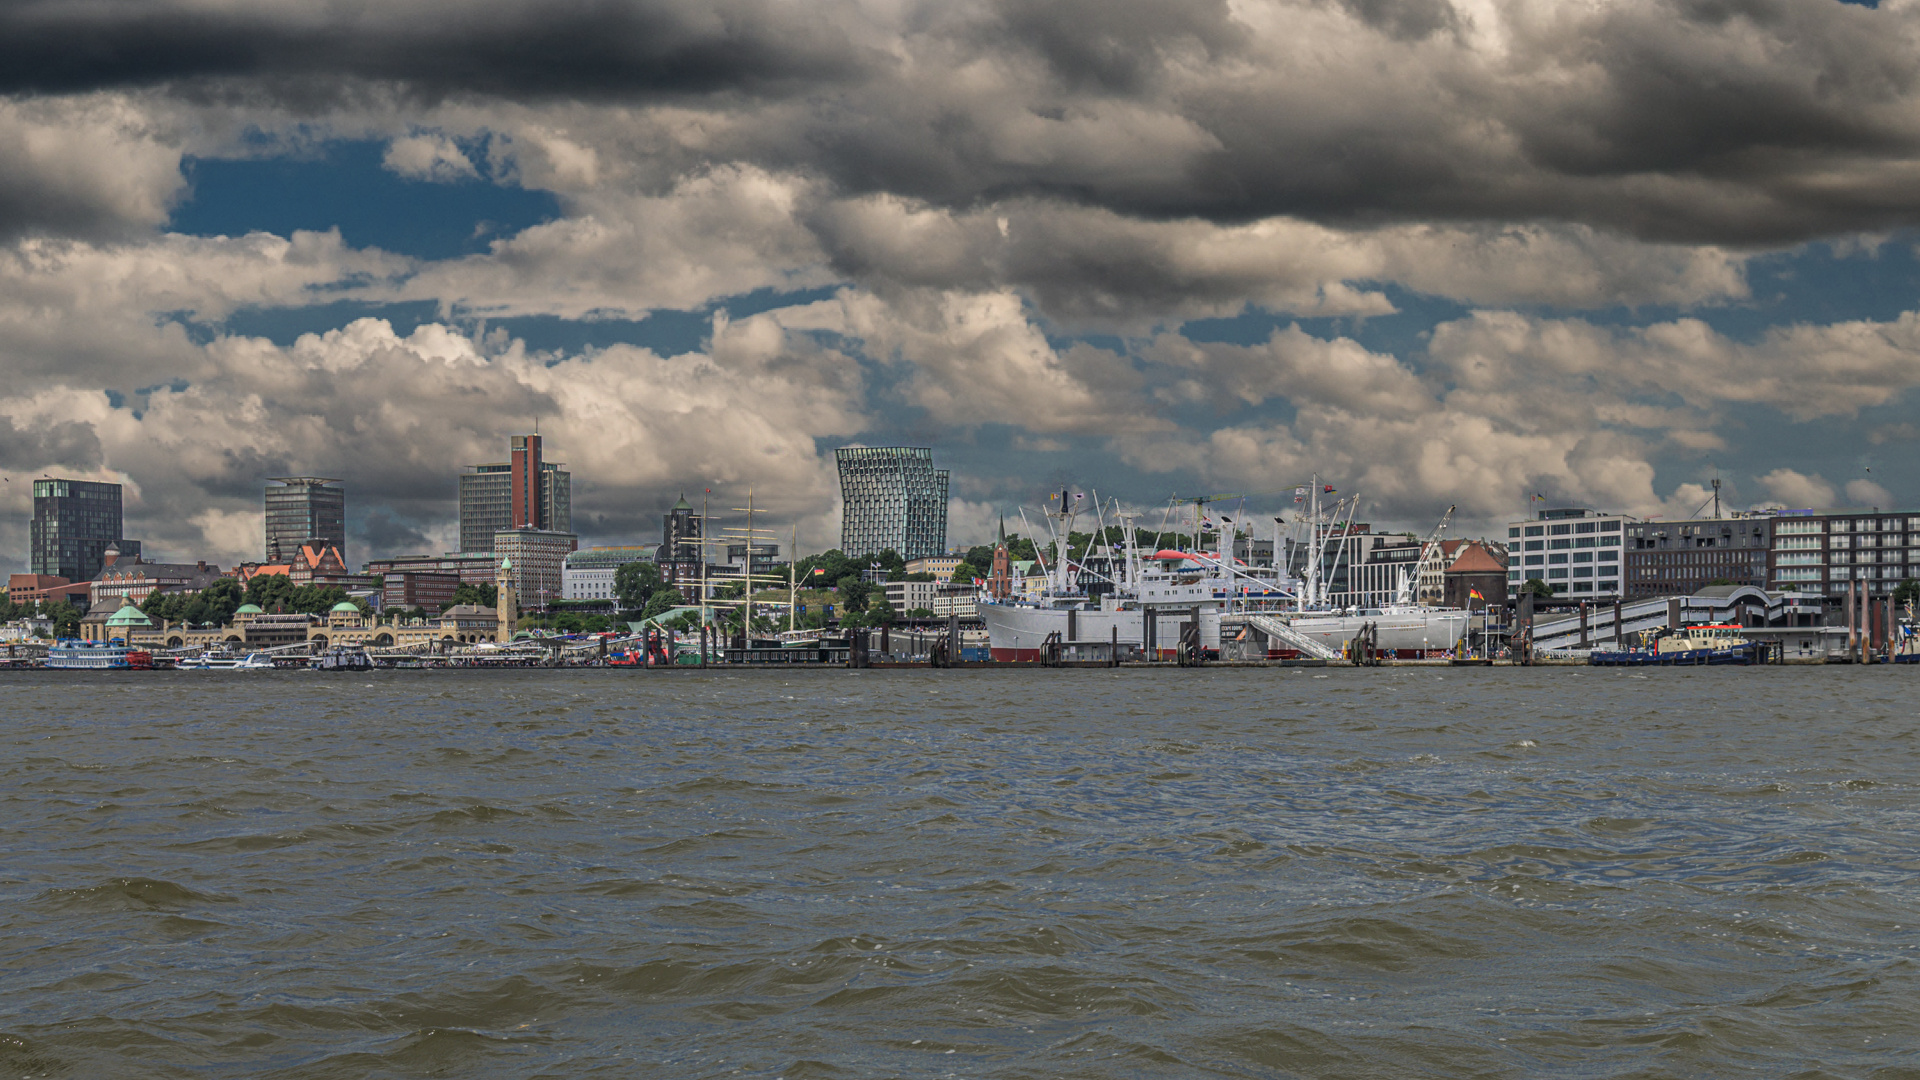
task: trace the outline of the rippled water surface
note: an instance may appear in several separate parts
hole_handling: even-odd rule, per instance
[[[1303,670],[743,673],[522,672],[9,674],[0,749],[0,1076],[475,1077],[1920,1076],[1918,669]]]

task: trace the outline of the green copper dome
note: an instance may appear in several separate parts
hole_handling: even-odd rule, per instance
[[[264,612],[260,606],[249,603],[242,605],[235,610],[234,615],[255,614],[263,614]]]
[[[360,609],[353,603],[347,601],[343,601],[333,606],[330,610],[331,613],[347,613],[356,615],[360,614]]]
[[[130,601],[125,601],[123,606],[107,619],[106,625],[110,627],[149,627],[153,624],[150,618]]]

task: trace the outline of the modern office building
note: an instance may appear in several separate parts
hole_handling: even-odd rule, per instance
[[[780,550],[778,543],[756,540],[750,545],[744,541],[731,543],[726,546],[727,573],[737,575],[748,568],[749,546],[751,547],[751,574],[763,576],[772,576],[778,567]]]
[[[1767,558],[1769,590],[1790,590],[1832,597],[1846,596],[1850,582],[1857,582],[1871,595],[1889,595],[1906,579],[1920,579],[1920,514],[1865,509],[1828,511],[1782,510],[1772,515],[1771,542]]]
[[[299,547],[310,546],[335,549],[345,558],[346,527],[345,494],[337,479],[303,476],[274,478],[264,493],[265,542],[265,563],[282,563],[291,561]]]
[[[104,554],[110,546],[123,557],[131,559],[141,556],[140,542],[123,538],[122,492],[119,484],[50,478],[33,481],[34,513],[30,528],[30,573],[63,577],[74,583],[91,581],[105,566]]]
[[[502,530],[526,528],[563,533],[571,532],[571,475],[552,462],[545,461],[542,435],[511,435],[509,461],[468,466],[459,478],[460,538],[462,552],[493,552],[493,537]]]
[[[933,468],[931,448],[907,447],[848,447],[835,450],[843,499],[841,551],[854,558],[890,549],[910,560],[945,553],[949,478],[949,472]]]
[[[563,598],[563,576],[565,560],[577,547],[577,537],[570,533],[522,527],[498,531],[492,539],[492,553],[501,559],[503,567],[509,559],[512,566],[504,571],[510,578],[522,609],[544,609],[554,601]]]
[[[1539,511],[1535,518],[1508,523],[1508,590],[1516,595],[1526,581],[1543,580],[1557,595],[1578,600],[1615,600],[1623,597],[1622,553],[1625,529],[1630,520],[1626,515],[1604,514],[1585,508],[1558,508]]]
[[[615,600],[615,579],[620,568],[631,563],[652,561],[656,553],[654,548],[643,546],[594,547],[575,551],[566,556],[563,563],[561,594],[565,600]]]
[[[1691,595],[1716,584],[1750,585],[1768,589],[1768,565],[1773,519],[1765,515],[1738,515],[1726,518],[1628,522],[1624,530],[1624,589],[1627,600],[1667,595]]]

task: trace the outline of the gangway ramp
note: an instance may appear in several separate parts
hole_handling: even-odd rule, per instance
[[[1667,628],[1674,625],[1684,626],[1743,621],[1743,613],[1763,614],[1768,625],[1787,614],[1800,598],[1795,594],[1770,593],[1753,586],[1718,586],[1690,595],[1656,597],[1619,604],[1619,633],[1623,635]],[[1533,637],[1534,647],[1539,650],[1563,650],[1581,647],[1582,621],[1578,614],[1557,614],[1551,618],[1535,617]],[[1615,638],[1615,604],[1603,603],[1587,608],[1584,633],[1588,646],[1611,643]]]
[[[1269,648],[1292,648],[1304,656],[1321,659],[1338,659],[1342,654],[1313,638],[1294,630],[1291,626],[1278,617],[1262,614],[1250,614],[1245,617],[1247,624],[1266,635],[1270,642]]]

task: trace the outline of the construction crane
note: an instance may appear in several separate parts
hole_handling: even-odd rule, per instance
[[[1450,505],[1422,545],[1420,556],[1413,573],[1412,592],[1415,603],[1420,601],[1419,593],[1420,583],[1427,571],[1429,561],[1440,562],[1442,549],[1439,539],[1440,535],[1447,527],[1457,507]]]

